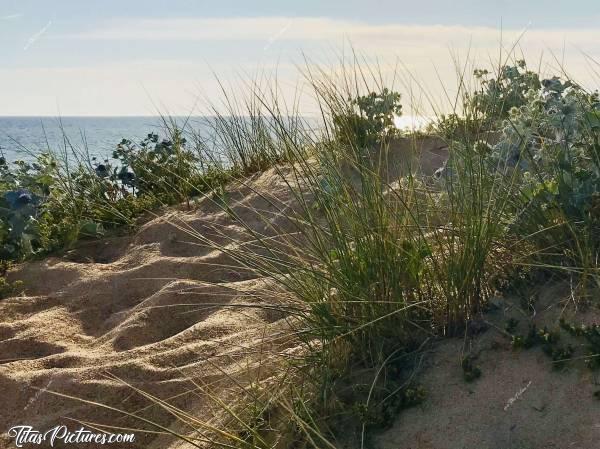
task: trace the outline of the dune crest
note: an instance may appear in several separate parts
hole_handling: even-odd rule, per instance
[[[225,244],[240,244],[243,236],[239,228],[209,197],[202,199],[194,211],[171,211],[148,222],[133,236],[85,242],[67,255],[21,265],[9,275],[26,283],[26,296],[0,301],[0,388],[5,406],[0,414],[0,429],[18,425],[30,425],[39,429],[48,429],[60,424],[77,426],[65,417],[117,426],[127,425],[140,427],[140,423],[107,410],[38,390],[47,389],[134,412],[165,425],[172,424],[174,417],[154,406],[117,378],[153,395],[199,415],[203,419],[209,419],[211,402],[195,389],[195,384],[211,384],[211,390],[220,391],[237,373],[247,377],[268,363],[268,354],[287,345],[285,316],[280,312],[254,306],[273,302],[276,288],[269,280],[261,279],[232,259],[195,239],[195,232]],[[267,233],[266,225],[249,211],[265,207],[265,199],[252,194],[248,187],[239,186],[230,192],[232,207]],[[152,445],[155,435],[136,433],[137,447],[164,447],[175,443],[172,438],[160,438]],[[255,187],[276,182],[273,173],[264,173],[252,181]],[[280,201],[282,190],[269,185],[274,201]]]
[[[119,413],[73,399],[57,396],[44,390],[73,396],[137,414],[165,426],[181,427],[174,416],[133,390],[139,389],[208,421],[219,412],[213,402],[198,390],[198,386],[209,386],[210,391],[224,397],[232,393],[233,378],[269,377],[269,360],[275,354],[298,344],[290,335],[287,317],[279,309],[261,307],[282,299],[281,291],[271,280],[263,278],[211,244],[221,247],[242,245],[250,240],[250,234],[210,195],[199,200],[192,211],[170,209],[145,223],[134,235],[81,242],[76,249],[65,254],[22,264],[9,274],[10,279],[21,279],[26,287],[25,296],[0,300],[0,390],[6,403],[14,405],[0,411],[0,430],[24,424],[43,430],[62,424],[76,426],[69,418],[106,425],[149,429],[147,425]],[[248,228],[264,237],[274,237],[295,230],[285,212],[297,207],[286,174],[291,168],[277,167],[228,187],[227,204]],[[385,149],[388,167],[382,177],[392,181],[415,167],[429,176],[447,158],[447,150],[440,138],[398,139]],[[183,444],[172,437],[136,432],[137,448],[177,447]],[[380,160],[380,148],[373,157]]]

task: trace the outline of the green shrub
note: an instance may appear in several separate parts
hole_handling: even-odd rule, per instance
[[[510,121],[506,123],[500,140],[490,153],[488,161],[491,170],[499,170],[518,182],[520,194],[515,200],[515,218],[511,226],[514,233],[523,236],[530,236],[538,248],[543,248],[539,255],[539,262],[579,270],[596,269],[600,246],[600,201],[600,102],[597,93],[589,93],[574,83],[554,78],[541,80],[541,87],[538,91],[530,90],[525,104],[510,111]]]
[[[194,152],[186,148],[187,141],[182,135],[181,131],[176,128],[171,131],[171,139],[159,140],[159,136],[154,133],[149,134],[145,139],[138,144],[126,139],[121,140],[113,154],[113,158],[117,161],[115,167],[110,166],[107,160],[104,164],[97,164],[95,168],[97,174],[123,186],[131,189],[133,194],[139,196],[152,195],[169,204],[175,202],[188,201],[191,196],[198,194],[198,185],[200,176],[199,167],[199,160]]]
[[[36,162],[30,163],[22,161],[16,161],[14,170],[10,168],[6,161],[2,158],[0,162],[0,256],[1,260],[19,260],[34,255],[44,249],[40,231],[40,223],[43,205],[50,194],[56,180],[55,175],[57,167],[56,161],[49,154],[39,154]]]
[[[541,82],[538,74],[527,69],[525,60],[518,60],[512,65],[503,65],[495,75],[485,69],[476,69],[473,74],[478,87],[475,91],[462,91],[460,96],[460,103],[462,110],[440,115],[435,121],[428,126],[428,131],[438,134],[450,141],[471,145],[478,140],[494,140],[493,135],[504,128],[504,120],[508,118],[511,110],[521,107],[529,103],[532,92],[538,92],[541,87]]]
[[[485,69],[478,69],[474,71],[474,76],[480,84],[480,88],[466,99],[472,108],[482,112],[489,121],[500,121],[506,118],[511,110],[523,106],[529,102],[529,91],[539,91],[541,84],[538,73],[528,70],[524,60],[517,60],[514,65],[505,65],[501,67],[495,77],[490,77],[490,72]]]
[[[367,95],[354,97],[347,102],[342,100],[333,105],[332,103],[333,123],[337,138],[342,143],[360,148],[365,148],[383,140],[397,135],[399,131],[394,124],[394,118],[401,115],[402,107],[400,103],[401,95],[397,92],[384,88],[379,92],[371,92]]]
[[[113,152],[114,160],[99,161],[95,158],[86,163],[66,159],[59,161],[53,153],[39,153],[33,162],[17,161],[10,167],[4,159],[0,159],[0,259],[18,261],[40,254],[70,246],[80,238],[95,238],[103,236],[108,230],[122,226],[132,226],[137,218],[143,213],[161,205],[189,201],[193,195],[208,190],[225,181],[224,171],[202,168],[196,155],[186,148],[186,141],[178,130],[174,128],[171,132],[172,140],[159,140],[158,134],[151,134],[138,145],[124,139]]]

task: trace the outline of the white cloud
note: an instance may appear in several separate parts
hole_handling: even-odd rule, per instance
[[[296,88],[299,74],[291,68],[294,63],[304,64],[300,50],[309,46],[308,58],[330,65],[340,55],[336,50],[352,44],[357,53],[370,61],[379,63],[387,79],[393,78],[397,61],[402,72],[393,87],[402,92],[405,114],[423,115],[429,113],[409,106],[427,103],[425,91],[439,104],[452,102],[456,80],[454,54],[463,61],[468,57],[470,64],[465,73],[469,74],[473,67],[497,65],[501,38],[500,29],[486,27],[403,25],[396,24],[376,25],[353,21],[303,17],[259,17],[251,18],[121,19],[99,24],[96,28],[77,34],[47,36],[57,39],[96,40],[123,41],[146,41],[150,49],[155,41],[176,41],[184,47],[186,41],[204,41],[219,46],[213,60],[205,60],[191,51],[188,61],[164,60],[147,60],[80,67],[9,69],[0,70],[0,85],[9,86],[0,105],[0,114],[57,114],[57,103],[65,115],[146,114],[155,112],[149,95],[169,112],[176,114],[189,113],[197,95],[203,91],[212,100],[218,100],[219,90],[214,81],[212,69],[226,82],[237,83],[232,71],[249,73],[280,68],[278,79],[288,93]],[[563,47],[567,56],[564,63],[575,79],[589,86],[597,85],[597,78],[590,75],[589,63],[581,50],[600,60],[600,45],[597,41],[597,31],[585,29],[530,29],[519,40],[517,50],[523,53],[534,67],[543,54],[542,72],[556,73],[560,69],[552,54],[562,58]],[[262,61],[246,61],[244,68],[240,64],[238,39],[255,48]],[[505,55],[522,33],[522,29],[502,31],[502,39]],[[279,58],[283,49],[286,55],[284,59]]]
[[[315,17],[250,17],[246,18],[185,18],[114,20],[102,23],[97,27],[83,33],[59,36],[63,38],[89,40],[154,41],[196,41],[219,42],[224,46],[232,40],[242,40],[248,43],[257,42],[257,48],[269,49],[276,40],[279,48],[293,48],[297,53],[305,46],[328,48],[339,48],[350,44],[361,54],[372,58],[376,56],[383,61],[392,61],[397,58],[410,69],[421,70],[427,66],[430,71],[434,65],[448,65],[451,50],[464,57],[468,52],[470,59],[480,64],[492,61],[497,65],[501,43],[506,53],[517,43],[516,49],[524,54],[530,62],[537,61],[544,54],[547,62],[552,62],[552,55],[560,55],[565,51],[570,58],[576,60],[575,75],[588,74],[582,51],[600,60],[600,46],[595,29],[530,29],[526,30],[508,29],[502,30],[490,27],[472,27],[453,25],[427,25],[369,24],[364,22]],[[223,59],[228,57],[224,52]]]
[[[210,67],[203,63],[177,60],[142,60],[135,62],[107,64],[84,67],[68,67],[6,68],[0,69],[0,85],[5,86],[0,104],[0,115],[85,115],[89,116],[116,115],[155,115],[158,109],[163,114],[185,115],[190,113],[201,114],[207,112],[205,100],[218,101],[218,96],[210,95],[221,91]],[[244,87],[227,66],[216,65],[211,68],[223,75],[222,81],[229,90],[242,91]],[[292,66],[282,68],[286,71],[286,79],[291,79]]]
[[[241,18],[176,18],[154,19],[116,19],[99,24],[96,28],[81,33],[63,35],[59,37],[74,39],[167,41],[172,40],[190,41],[271,40],[276,36],[278,40],[336,40],[342,38],[361,41],[367,40],[386,45],[395,44],[427,46],[434,43],[447,45],[453,43],[462,44],[471,36],[474,48],[492,46],[497,48],[501,37],[505,43],[511,43],[521,35],[524,30],[510,29],[501,30],[493,27],[471,27],[456,25],[414,25],[392,24],[369,24],[364,22],[314,17],[245,17]],[[532,28],[526,32],[524,38],[530,43],[539,46],[562,46],[565,40],[574,45],[597,44],[597,29],[573,28],[538,29]]]

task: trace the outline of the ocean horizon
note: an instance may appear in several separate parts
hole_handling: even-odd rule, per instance
[[[42,116],[0,116],[0,154],[9,162],[32,159],[35,154],[46,151],[60,152],[72,148],[81,153],[101,159],[110,158],[114,149],[123,138],[138,142],[142,140],[150,133],[157,133],[161,138],[166,136],[165,128],[161,116],[64,116],[60,117]],[[189,117],[189,125],[196,129],[203,125],[199,122],[205,117],[199,116]],[[170,117],[182,124],[188,117]]]
[[[151,133],[157,133],[160,139],[167,136],[162,116],[155,116],[63,116],[59,117],[45,116],[0,116],[0,155],[10,162],[18,160],[30,160],[37,154],[50,151],[63,152],[65,148],[100,159],[110,159],[115,148],[123,138],[138,143]],[[174,120],[181,128],[185,123],[185,130],[209,134],[206,121],[212,117],[199,115],[195,116],[169,116],[166,120]],[[403,115],[395,118],[394,122],[399,129],[412,130],[423,128],[431,121],[431,117]],[[307,123],[315,120],[314,125],[319,127],[318,120],[306,116]]]

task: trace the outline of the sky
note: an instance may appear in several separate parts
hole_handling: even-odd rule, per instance
[[[527,57],[528,63],[547,73],[559,73],[563,66],[570,76],[593,89],[597,86],[600,56],[599,30],[600,4],[597,0],[546,1],[532,0],[381,1],[333,0],[198,1],[186,0],[104,0],[100,1],[64,0],[0,0],[0,115],[62,116],[79,115],[95,116],[154,115],[158,112],[175,115],[202,114],[209,102],[218,102],[220,97],[218,79],[237,96],[247,94],[247,80],[276,74],[281,90],[290,95],[302,88],[306,64],[334,65],[341,55],[348,55],[351,47],[366,64],[378,64],[384,73],[394,73],[394,86],[415,109],[423,108],[425,92],[452,97],[457,61],[481,67],[497,64],[498,58],[514,49]]]

